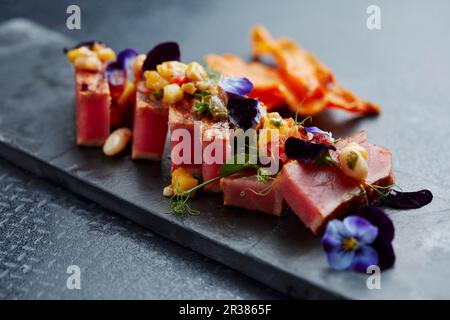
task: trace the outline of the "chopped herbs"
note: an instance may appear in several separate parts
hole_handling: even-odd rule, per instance
[[[270,121],[269,121],[271,125],[275,126],[276,128],[280,128],[282,124],[282,120],[280,119],[270,119]]]
[[[346,162],[349,169],[353,170],[355,167],[358,160],[358,154],[354,151],[350,151],[346,158]]]
[[[210,103],[197,101],[196,103],[195,101],[194,112],[195,112],[199,115],[211,115],[210,104],[208,104]]]
[[[330,150],[324,150],[315,158],[314,162],[319,165],[324,166],[331,166],[338,167],[338,163],[333,159],[329,151]]]
[[[211,95],[211,93],[207,90],[201,90],[203,91],[198,91],[194,93],[194,97],[198,99],[202,99],[204,97]]]
[[[153,98],[155,98],[157,100],[161,100],[163,96],[163,90],[159,90],[161,91],[156,91],[152,93]]]

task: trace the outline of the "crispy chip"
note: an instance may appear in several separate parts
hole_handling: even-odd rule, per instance
[[[269,54],[275,61],[278,68],[271,67],[259,62],[246,63],[238,57],[230,54],[221,56],[215,55],[209,55],[205,58],[209,67],[226,75],[250,78],[254,85],[254,90],[250,93],[250,97],[257,97],[266,104],[269,111],[286,104],[294,112],[298,112],[303,115],[313,115],[322,111],[326,108],[335,108],[358,114],[376,114],[380,112],[379,106],[361,99],[354,95],[348,90],[337,84],[331,70],[325,66],[312,54],[302,48],[289,38],[283,38],[273,39],[266,29],[262,26],[254,26],[251,31],[252,54],[256,59]]]

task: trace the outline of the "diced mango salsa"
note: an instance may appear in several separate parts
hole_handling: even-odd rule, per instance
[[[170,80],[172,77],[177,76],[184,76],[187,67],[186,64],[176,61],[167,61],[169,62],[164,62],[156,66],[157,70],[157,71],[160,75],[161,76],[167,80]]]
[[[200,81],[206,78],[207,76],[207,74],[203,67],[198,63],[196,62],[192,62],[188,64],[185,73],[186,71],[186,75],[190,80],[195,81]]]
[[[198,185],[198,180],[195,178],[187,171],[183,168],[176,168],[172,173],[172,186],[175,194],[180,194],[184,192],[189,190]],[[193,194],[190,195],[193,196]]]
[[[145,86],[150,89],[158,92],[164,88],[165,86],[169,84],[169,82],[165,79],[156,71],[152,70],[153,71],[146,71],[144,72],[145,82]]]
[[[183,99],[183,92],[179,85],[174,83],[172,84],[166,85],[163,90],[164,90],[163,95],[163,101],[166,103],[170,104],[174,104],[179,101]]]

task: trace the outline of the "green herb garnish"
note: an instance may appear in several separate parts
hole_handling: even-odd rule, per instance
[[[201,90],[203,91],[198,91],[194,93],[194,97],[200,99],[204,98],[203,97],[211,95],[211,93],[207,90]]]
[[[163,96],[163,90],[159,90],[161,91],[156,91],[152,93],[152,96],[157,100],[161,100]]]
[[[322,151],[315,159],[314,162],[319,165],[324,166],[333,166],[337,168],[338,168],[338,164],[332,157],[329,151],[330,150],[324,150],[326,151]]]
[[[355,152],[351,150],[346,158],[346,162],[349,169],[353,170],[355,167],[358,160],[358,154]]]
[[[189,198],[192,193],[210,184],[223,178],[244,170],[252,168],[257,169],[260,167],[256,164],[253,164],[248,161],[249,157],[245,156],[246,161],[242,164],[235,163],[237,162],[223,164],[220,169],[218,176],[209,180],[205,181],[190,189],[179,194],[171,196],[170,202],[171,212],[175,214],[179,215],[183,217],[187,215],[196,215],[200,213],[198,211],[191,208],[188,203]],[[238,155],[234,155],[234,160],[238,159]]]
[[[282,120],[280,119],[270,119],[269,123],[277,128],[280,128],[282,124]]]
[[[213,80],[218,81],[220,80],[222,76],[221,73],[218,72],[212,69],[207,67],[205,70],[206,70],[207,75],[209,79]]]
[[[201,102],[197,101],[196,103],[195,101],[194,112],[195,112],[200,115],[206,114],[205,115],[211,115],[210,104],[206,102]]]

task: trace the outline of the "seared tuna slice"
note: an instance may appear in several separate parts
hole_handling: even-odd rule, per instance
[[[365,198],[359,182],[348,177],[333,167],[325,167],[310,163],[291,161],[282,168],[281,189],[285,200],[292,210],[314,234],[320,233],[329,220],[347,214],[365,203]],[[367,143],[364,133],[359,133],[345,141],[354,141],[360,143],[366,148],[368,155],[368,175],[366,182],[373,185],[386,186],[390,185],[395,181],[392,172],[392,159],[390,151],[381,147]],[[369,201],[376,199],[379,195],[366,185],[365,190]]]
[[[167,135],[168,125],[168,106],[161,101],[149,97],[149,94],[140,85],[136,95],[136,104],[134,118],[132,153],[132,159],[161,160]]]
[[[193,110],[194,99],[186,97],[185,98],[173,105],[169,105],[169,120],[168,122],[170,131],[171,141],[170,147],[171,151],[172,171],[179,167],[183,168],[194,175],[200,175],[201,173],[202,162],[201,137],[201,124],[200,119]],[[194,126],[197,120],[198,125]]]
[[[209,121],[202,121],[202,152],[203,156],[202,171],[202,176],[204,181],[210,180],[218,176],[221,166],[225,163],[230,152],[230,139],[229,141],[230,133],[228,121],[213,122]],[[213,192],[221,192],[219,180],[205,187],[203,190]]]
[[[251,210],[261,211],[272,215],[281,216],[285,210],[285,207],[282,193],[280,187],[280,177],[275,178],[275,180],[270,179],[264,182],[258,182],[256,174],[253,172],[244,172],[220,179],[220,186],[223,192],[224,198],[224,205],[234,206]]]
[[[110,107],[111,101],[109,88],[107,79],[102,72],[75,71],[75,78],[76,106],[76,120],[77,144],[83,146],[91,146],[98,147],[102,146],[109,135],[110,131]]]

